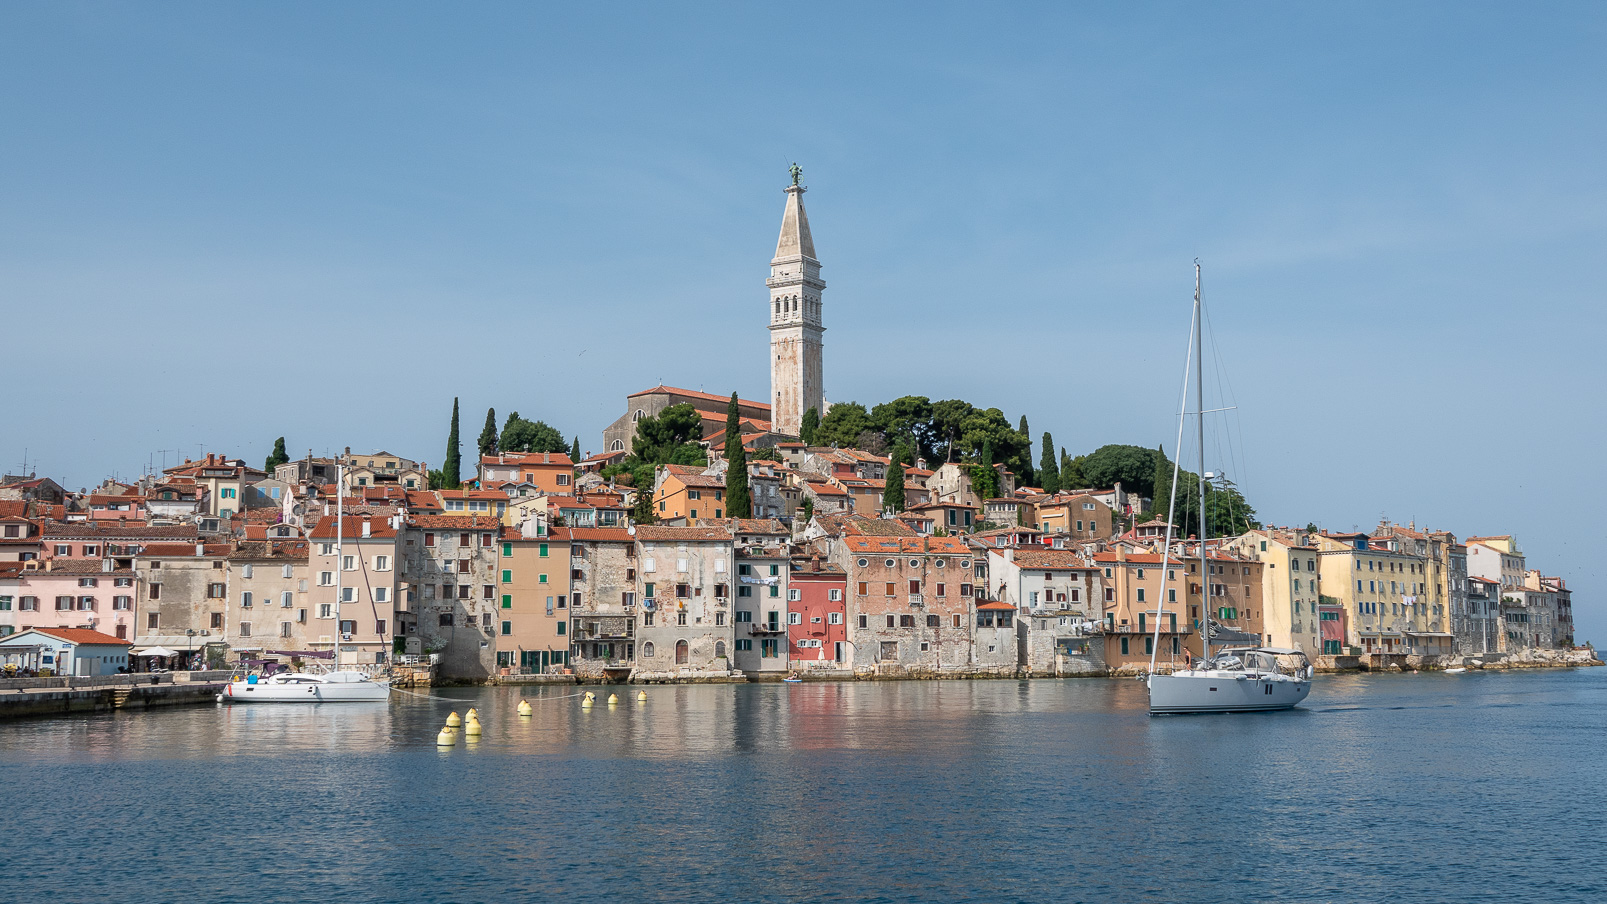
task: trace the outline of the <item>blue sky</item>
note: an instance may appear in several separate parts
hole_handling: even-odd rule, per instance
[[[1533,563],[1576,587],[1581,638],[1605,636],[1602,505],[1593,453],[1604,446],[1602,273],[1607,272],[1606,9],[1598,4],[692,5],[62,4],[0,6],[0,292],[7,329],[0,463],[13,471],[24,456],[73,489],[204,448],[259,460],[281,434],[292,451],[382,448],[439,463],[451,398],[460,395],[470,439],[490,406],[546,420],[593,450],[629,392],[660,382],[761,397],[768,391],[764,287],[791,160],[803,165],[825,291],[827,396],[870,403],[912,393],[1000,407],[1077,453],[1111,441],[1169,445],[1195,257],[1203,259],[1218,348],[1237,403],[1237,480],[1267,521],[1369,529],[1383,516],[1468,534],[1516,533]]]

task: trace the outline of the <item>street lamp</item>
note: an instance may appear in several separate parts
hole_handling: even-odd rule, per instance
[[[188,640],[188,644],[186,662],[186,669],[189,669],[193,664],[193,638],[197,633],[195,629],[191,628],[185,631]]]

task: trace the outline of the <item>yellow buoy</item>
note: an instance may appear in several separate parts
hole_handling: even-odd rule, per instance
[[[528,717],[532,715],[533,709],[527,701],[520,699],[517,710],[519,715],[523,717]]]
[[[482,731],[481,723],[477,720],[471,719],[464,728],[464,732],[467,737],[477,737],[481,735]]]
[[[438,733],[437,740],[437,746],[448,747],[455,745],[456,734],[448,728],[444,728]]]
[[[476,720],[478,717],[477,709],[470,707],[465,714],[465,718],[469,720]]]
[[[638,692],[637,698],[638,702],[646,702],[647,696],[645,690]]]
[[[610,694],[606,702],[610,705],[615,705],[619,702],[616,694]]]
[[[462,720],[457,712],[453,711],[448,715],[446,722],[447,727],[455,728],[462,725]]]

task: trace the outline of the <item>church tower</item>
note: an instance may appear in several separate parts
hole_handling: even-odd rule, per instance
[[[770,291],[770,319],[772,379],[772,431],[798,437],[804,412],[813,407],[823,416],[822,325],[821,294],[826,285],[819,278],[819,267],[801,195],[808,189],[800,184],[801,170],[795,163],[791,169],[792,184],[785,189],[787,196],[779,239],[766,284]]]

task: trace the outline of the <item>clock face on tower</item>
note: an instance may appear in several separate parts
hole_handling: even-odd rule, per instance
[[[802,196],[807,189],[797,183],[801,171],[793,165],[793,184],[787,187],[782,226],[767,285],[769,289],[772,383],[772,428],[776,433],[797,437],[804,413],[813,407],[818,413],[823,406],[822,353],[822,293],[826,286],[819,276],[820,263],[817,259]]]

